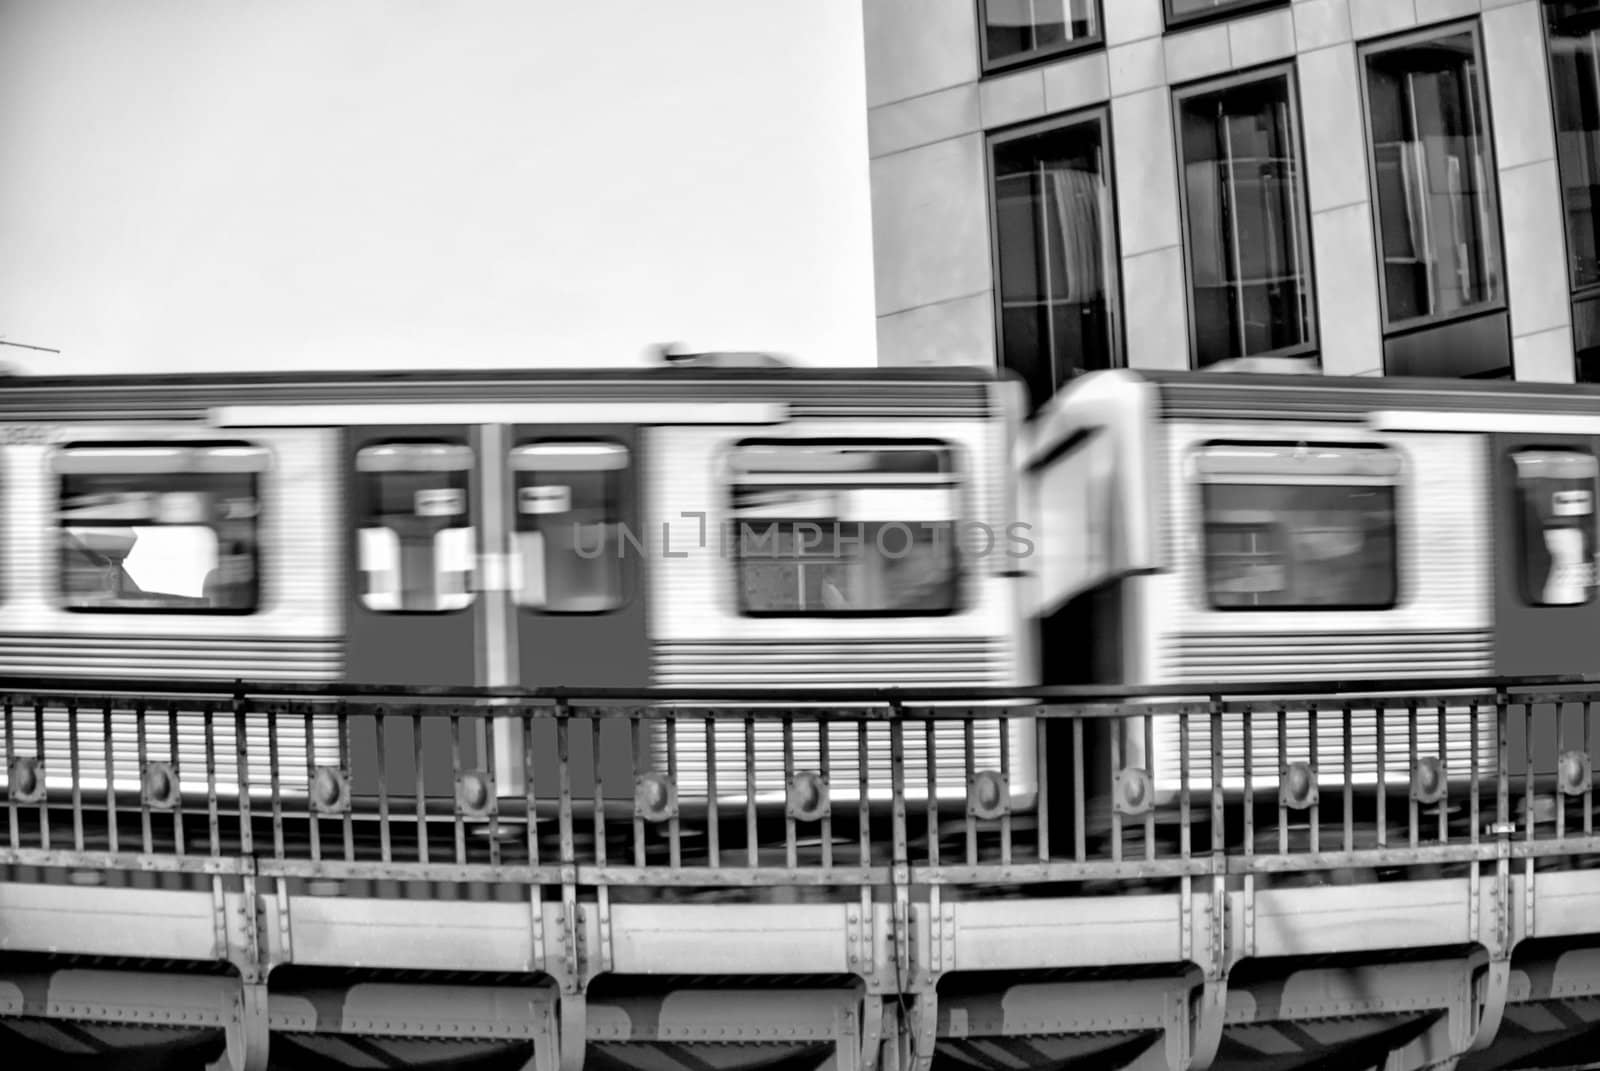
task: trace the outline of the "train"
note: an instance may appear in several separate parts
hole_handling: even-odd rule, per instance
[[[761,354],[711,354],[631,370],[14,378],[0,385],[0,487],[9,538],[0,554],[0,673],[90,686],[97,680],[249,681],[428,689],[811,689],[835,695],[866,687],[1020,687],[1032,679],[1020,554],[1014,459],[1024,413],[1018,384],[985,370],[821,370],[790,367]],[[487,739],[452,740],[443,719],[379,741],[370,722],[343,742],[331,718],[314,733],[278,733],[279,768],[340,767],[345,744],[351,793],[362,800],[423,781],[427,795],[453,795],[454,747],[464,768],[492,765],[497,794],[521,797],[525,742],[508,719]],[[703,735],[655,726],[650,755],[675,764],[678,797],[690,806],[715,782],[733,791],[746,785],[742,739],[721,739],[715,771]],[[591,759],[612,797],[632,798],[637,763],[624,721],[607,721],[596,757],[585,733],[574,734],[574,793],[587,797]],[[1031,727],[995,717],[979,727],[973,750],[983,764],[1008,763],[1012,805],[1026,810],[1036,788]],[[962,726],[939,727],[937,785],[928,787],[925,750],[912,751],[906,773],[913,797],[966,798]],[[17,754],[44,753],[47,780],[71,769],[67,733],[47,726],[42,750],[26,717],[11,727]],[[101,727],[84,723],[78,744],[79,784],[92,789],[107,781]],[[872,727],[868,799],[890,797],[888,727]],[[268,790],[266,722],[254,716],[247,727],[249,789]],[[779,726],[763,722],[756,741],[762,801],[784,797],[765,757],[782,744]],[[858,748],[830,746],[836,798],[859,794]],[[180,769],[205,770],[202,729],[180,725]],[[240,784],[232,737],[222,736],[212,758],[223,789]],[[553,786],[556,739],[541,736],[533,749]],[[796,754],[817,756],[816,724],[797,728]],[[134,761],[110,772],[118,788],[139,789]],[[133,721],[117,717],[111,732],[133,754]],[[995,544],[974,554],[972,532]]]
[[[1593,663],[1600,389],[1578,386],[1211,371],[1100,370],[1077,378],[1033,412],[1017,378],[986,368],[828,369],[793,367],[763,355],[709,354],[638,369],[10,378],[0,385],[0,489],[7,529],[0,555],[0,672],[92,687],[96,680],[280,681],[401,688],[812,689],[844,696],[864,688],[1191,687],[1199,698],[1245,683],[1403,678],[1421,681],[1586,673]],[[1148,776],[1157,807],[1170,809],[1181,789],[1176,720],[1092,725],[1081,757],[1061,732],[1019,717],[978,719],[973,764],[1005,769],[1010,813],[1072,796],[1039,780],[1082,767],[1096,799],[1110,798],[1108,751]],[[349,759],[354,793],[368,799],[378,780],[450,785],[451,740],[339,740],[331,723],[277,741],[284,770]],[[681,803],[745,790],[742,728],[723,739],[656,726],[650,755],[672,759]],[[922,749],[906,749],[905,796],[965,802],[969,789],[961,725],[940,725],[931,787]],[[1496,726],[1452,713],[1430,742],[1455,780],[1492,771]],[[1403,786],[1410,770],[1379,769],[1377,721],[1354,723],[1357,783]],[[597,756],[608,787],[631,799],[635,757],[623,722]],[[509,798],[522,793],[520,729],[496,727],[494,783]],[[763,803],[784,801],[780,730],[763,725],[757,745]],[[15,754],[43,753],[47,774],[68,768],[64,733],[48,729],[42,748],[25,719],[13,727]],[[888,728],[872,727],[866,793],[877,804],[891,796]],[[1277,726],[1261,720],[1248,748],[1259,784],[1278,778]],[[857,800],[858,751],[830,743],[833,799]],[[1236,793],[1244,777],[1243,724],[1226,721],[1222,790]],[[1289,746],[1337,746],[1341,721],[1296,717]],[[1191,788],[1211,789],[1209,726],[1194,726]],[[83,738],[80,784],[105,783],[103,740]],[[818,757],[816,726],[794,728],[794,755]],[[1409,753],[1405,718],[1384,728],[1390,756]],[[182,761],[201,764],[199,736],[180,726]],[[266,724],[249,724],[251,755],[265,755]],[[239,775],[226,747],[215,760],[221,783]],[[467,741],[464,763],[489,762],[483,739]]]

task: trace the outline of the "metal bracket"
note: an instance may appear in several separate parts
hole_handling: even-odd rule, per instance
[[[876,995],[869,994],[861,1000],[860,1029],[861,1052],[859,1064],[861,1071],[878,1071],[883,1054],[886,1019],[896,1012],[891,1003]]]
[[[1207,979],[1202,982],[1199,992],[1190,996],[1188,1002],[1190,1014],[1185,1016],[1184,1026],[1188,1050],[1186,1063],[1173,1063],[1174,1071],[1187,1068],[1191,1071],[1207,1071],[1215,1060],[1219,1050],[1224,1026],[1228,988],[1226,979]]]
[[[1483,973],[1474,979],[1470,970],[1466,979],[1468,1000],[1476,1012],[1468,1022],[1471,1028],[1467,1036],[1458,1039],[1456,1049],[1461,1053],[1486,1050],[1495,1040],[1501,1027],[1508,998],[1510,977],[1510,956],[1492,958]]]
[[[851,902],[846,905],[846,943],[847,965],[852,972],[860,974],[871,985],[876,984],[878,972],[877,951],[874,944],[872,915],[874,907],[868,895],[864,894],[859,901]]]
[[[208,1065],[208,1071],[266,1071],[269,1067],[269,1048],[270,1036],[268,1012],[268,991],[264,982],[243,982],[236,994],[231,1018],[225,1030],[226,1047],[222,1057]]]
[[[559,1002],[557,1033],[560,1071],[582,1071],[585,1061],[587,1041],[587,1002],[583,992],[562,993]]]

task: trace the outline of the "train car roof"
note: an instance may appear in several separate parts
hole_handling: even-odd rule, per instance
[[[1250,372],[1122,370],[1090,374],[1143,380],[1159,394],[1161,414],[1168,418],[1259,418],[1266,412],[1307,420],[1364,420],[1377,411],[1477,414],[1541,413],[1600,416],[1600,385],[1409,377],[1362,377]]]
[[[224,406],[393,405],[620,403],[686,404],[713,400],[787,402],[814,416],[862,414],[875,408],[970,416],[990,413],[992,384],[1011,377],[982,366],[911,368],[721,367],[685,362],[634,368],[561,369],[490,369],[419,371],[216,372],[197,374],[22,376],[0,378],[0,420],[135,418],[193,419]]]

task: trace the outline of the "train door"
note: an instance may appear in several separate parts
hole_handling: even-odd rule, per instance
[[[638,433],[631,426],[442,426],[361,429],[348,433],[349,579],[346,673],[351,683],[393,686],[635,688],[649,684],[636,458]],[[421,746],[429,794],[449,793],[455,749],[465,765],[480,766],[486,742],[480,733],[452,742],[447,721],[425,721]],[[523,742],[513,722],[497,725],[493,770],[501,794],[520,795]],[[407,724],[384,739],[386,781],[414,785],[416,743]],[[632,792],[625,724],[617,723],[623,739],[603,742],[603,754],[619,756],[606,780]],[[569,746],[575,773],[589,770],[592,745],[587,732],[575,732]],[[540,726],[535,753],[552,759],[556,751],[552,726]],[[376,789],[376,763],[357,779],[357,791]],[[376,736],[352,742],[358,753],[376,755]],[[571,787],[580,794],[592,791],[592,782],[579,775]]]
[[[1596,502],[1600,469],[1595,436],[1519,434],[1493,435],[1495,582],[1494,666],[1497,674],[1508,676],[1565,675],[1600,672],[1600,602],[1596,588]]]
[[[1600,593],[1596,586],[1596,507],[1600,484],[1600,440],[1593,436],[1518,434],[1492,436],[1494,491],[1494,663],[1496,674],[1517,677],[1600,673]],[[1526,724],[1519,709],[1513,711],[1507,726],[1507,768],[1520,778],[1531,755],[1535,777],[1545,786],[1554,775],[1560,751],[1582,745],[1583,729],[1580,711],[1537,706]]]

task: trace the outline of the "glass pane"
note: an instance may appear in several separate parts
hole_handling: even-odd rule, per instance
[[[61,533],[61,590],[65,607],[76,610],[173,610],[191,612],[243,612],[255,609],[258,602],[259,505],[256,474],[249,472],[148,472],[128,473],[73,472],[62,475],[58,517]]]
[[[357,458],[358,532],[358,564],[363,577],[362,603],[374,611],[393,613],[424,613],[457,610],[472,604],[476,540],[471,521],[469,487],[472,452],[464,445],[435,443],[394,443],[362,449]]]
[[[1289,609],[1384,608],[1393,604],[1397,593],[1394,489],[1388,486],[1319,484],[1214,483],[1203,485],[1205,560],[1209,598],[1216,609]]]
[[[819,443],[751,444],[735,454],[732,517],[739,600],[745,613],[775,615],[889,613],[908,614],[949,612],[956,606],[958,567],[955,526],[958,492],[948,450],[941,447],[877,447]]]
[[[1448,314],[1501,301],[1499,228],[1495,181],[1485,131],[1481,67],[1474,35],[1464,33],[1368,55],[1366,64],[1382,265],[1389,323]]]
[[[1035,405],[1042,403],[1071,378],[1089,371],[1115,365],[1117,267],[1111,194],[1104,166],[1101,123],[1094,120],[999,144],[994,148],[1001,312],[1002,363],[1025,378]]]
[[[1094,0],[986,0],[983,6],[988,57],[991,62],[1002,61],[1096,37],[1099,31],[1095,19]]]
[[[1216,12],[1224,12],[1233,8],[1262,6],[1261,0],[1168,0],[1168,20],[1181,19]],[[1285,7],[1288,0],[1284,0]]]
[[[513,455],[516,514],[516,544],[513,579],[518,605],[551,613],[595,613],[614,609],[623,604],[622,560],[625,544],[621,512],[622,478],[629,463],[627,448],[611,443],[546,443],[517,449]]]
[[[1567,227],[1571,285],[1576,289],[1600,284],[1600,232],[1595,215],[1596,193],[1600,188],[1600,25],[1600,3],[1574,4],[1546,4],[1553,100],[1557,135],[1557,155]]]
[[[1540,606],[1580,605],[1589,602],[1595,581],[1594,564],[1596,546],[1595,495],[1599,467],[1592,455],[1575,451],[1529,450],[1512,455],[1517,470],[1519,511],[1522,517],[1521,590],[1525,602]]]
[[[1189,255],[1198,365],[1202,366],[1233,358],[1259,356],[1311,344],[1314,332],[1304,194],[1297,154],[1292,91],[1287,77],[1275,78],[1191,97],[1180,106],[1183,189],[1188,217]]]

